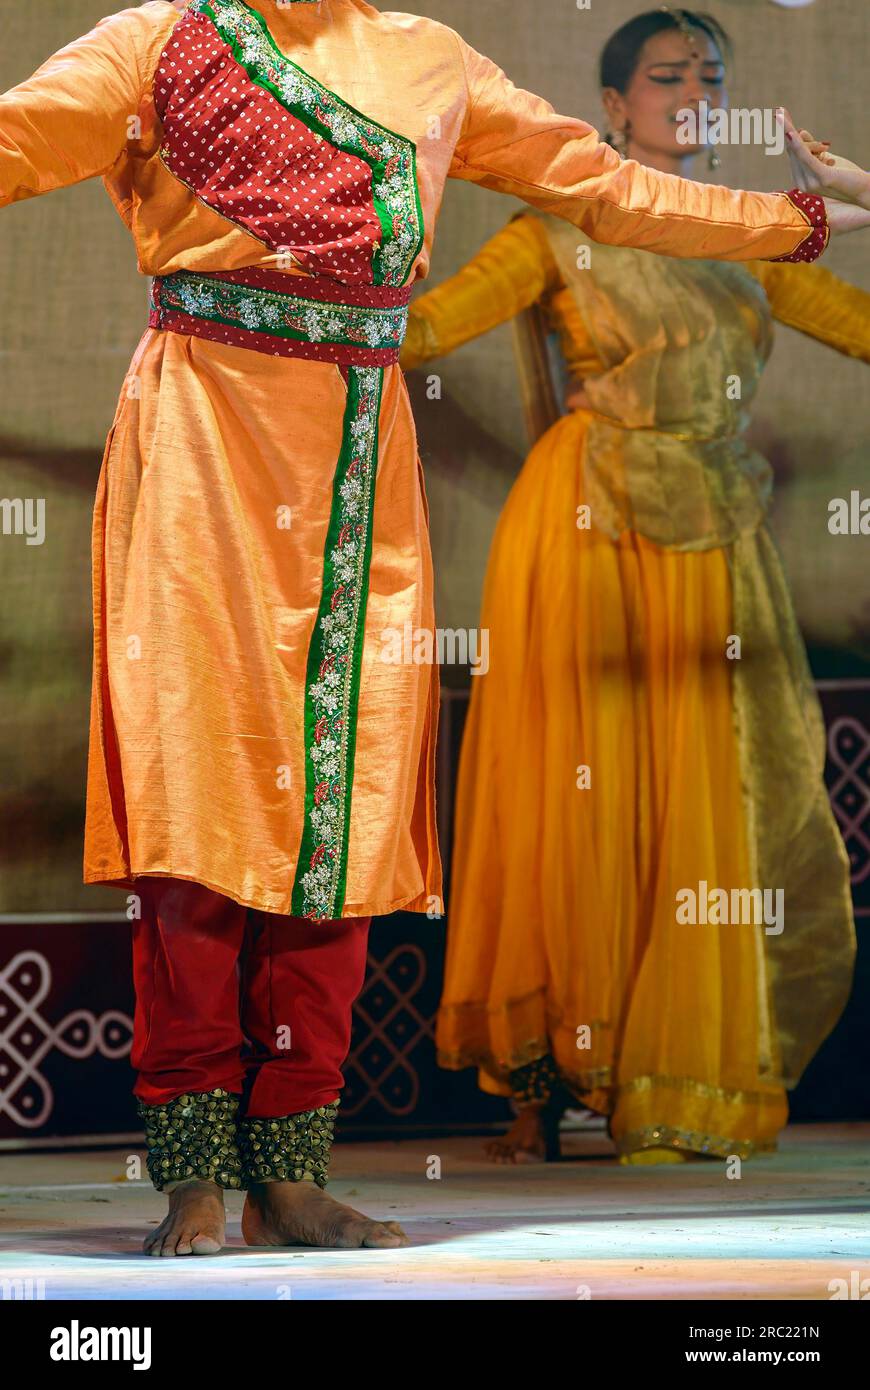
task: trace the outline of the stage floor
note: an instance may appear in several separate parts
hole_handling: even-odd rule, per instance
[[[127,1152],[0,1154],[0,1280],[31,1280],[30,1297],[102,1299],[562,1299],[830,1299],[829,1280],[870,1279],[870,1125],[792,1127],[778,1154],[746,1162],[740,1179],[726,1179],[724,1163],[628,1168],[616,1165],[604,1135],[586,1133],[566,1138],[567,1158],[558,1164],[499,1169],[482,1160],[479,1138],[339,1145],[335,1150],[331,1193],[374,1216],[401,1221],[414,1244],[402,1251],[260,1251],[244,1247],[238,1227],[242,1196],[228,1193],[229,1247],[217,1258],[158,1260],[140,1256],[142,1235],[162,1217],[162,1202],[147,1183],[126,1180]],[[429,1178],[435,1159],[440,1160],[441,1178]],[[4,1297],[16,1297],[15,1287],[4,1284]]]

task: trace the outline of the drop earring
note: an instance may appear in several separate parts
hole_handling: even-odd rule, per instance
[[[710,171],[714,172],[720,168],[722,163],[720,156],[716,153],[715,149],[710,149],[708,156],[708,166]]]
[[[627,129],[615,131],[609,140],[611,144],[623,160],[627,158],[628,134]]]

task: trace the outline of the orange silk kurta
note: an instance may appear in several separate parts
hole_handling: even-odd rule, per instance
[[[149,328],[136,352],[110,434],[96,499],[94,531],[95,662],[84,880],[129,884],[136,875],[168,875],[201,882],[253,908],[290,913],[305,819],[305,674],[318,605],[347,386],[335,364],[279,356]],[[515,88],[497,67],[442,24],[408,15],[381,13],[359,0],[283,4],[260,0],[259,10],[278,49],[346,104],[416,145],[416,181],[424,232],[404,283],[426,274],[439,207],[448,176],[473,181],[566,217],[597,239],[685,256],[745,259],[789,255],[806,239],[810,224],[785,197],[701,187],[623,162],[583,122],[558,116],[545,101]],[[143,275],[259,268],[299,275],[302,263],[207,205],[161,159],[162,128],[155,105],[155,73],[186,7],[155,0],[113,16],[49,60],[32,78],[0,98],[0,205],[99,175],[133,236]],[[385,368],[378,424],[377,474],[350,803],[345,890],[335,916],[428,909],[441,894],[432,767],[438,688],[431,669],[382,661],[384,630],[433,627],[431,566],[425,503],[411,412],[401,370]],[[222,12],[250,10],[238,0],[219,0]],[[280,141],[278,125],[252,138]]]

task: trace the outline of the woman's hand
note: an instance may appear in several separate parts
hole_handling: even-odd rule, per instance
[[[834,199],[824,199],[825,203],[829,227],[832,235],[841,235],[853,231],[870,227],[870,207],[842,202]]]
[[[819,194],[827,199],[836,199],[848,204],[855,204],[861,209],[870,210],[870,173],[849,161],[830,153],[829,142],[818,141],[808,132],[796,128],[788,112],[781,108],[778,117],[784,126],[788,152],[796,185],[804,191]],[[867,225],[853,218],[847,227],[845,219],[837,219],[840,225],[835,226],[832,216],[833,204],[829,204],[828,212],[832,230],[854,230],[856,225]]]

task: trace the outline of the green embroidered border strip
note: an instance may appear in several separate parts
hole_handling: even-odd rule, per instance
[[[161,279],[160,308],[182,312],[192,317],[295,341],[395,350],[401,346],[406,332],[408,313],[407,306],[386,308],[350,305],[281,294],[258,287],[198,275],[194,272],[180,271]]]
[[[252,81],[269,92],[300,121],[344,152],[364,160],[372,170],[372,200],[381,225],[383,239],[372,258],[374,284],[404,285],[424,241],[423,212],[418,191],[415,143],[377,123],[318,82],[279,50],[262,15],[242,0],[194,0],[189,11],[207,16]]]
[[[304,822],[292,900],[293,914],[323,921],[340,916],[344,902],[360,679],[372,544],[373,513],[378,453],[378,423],[383,382],[383,368],[348,368],[348,387],[341,448],[334,478],[332,504],[325,548],[322,595],[309,649],[306,677],[305,712],[306,782]]]

